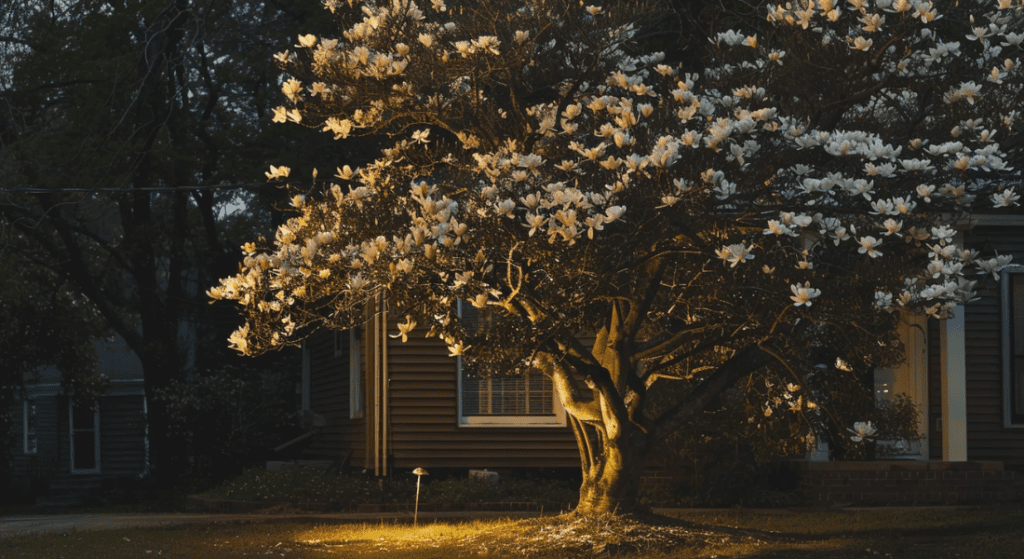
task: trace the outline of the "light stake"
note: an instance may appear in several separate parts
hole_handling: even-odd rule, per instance
[[[429,475],[425,469],[418,467],[412,473],[417,476],[417,484],[415,501],[414,512],[414,526],[416,526],[418,522],[418,507],[420,488],[420,484],[422,476]]]

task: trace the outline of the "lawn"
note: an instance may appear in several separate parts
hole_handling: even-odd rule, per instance
[[[23,536],[0,539],[0,557],[7,559],[105,558],[110,559],[150,557],[195,559],[249,557],[328,558],[364,558],[453,559],[461,557],[588,557],[614,555],[627,558],[702,559],[734,557],[755,558],[826,558],[844,559],[884,557],[915,559],[993,559],[1021,557],[1024,538],[1024,510],[983,508],[887,509],[822,511],[784,510],[685,511],[674,513],[675,523],[654,527],[623,520],[599,520],[581,525],[559,517],[422,524],[418,527],[389,523],[328,525],[296,522],[244,523],[220,523],[212,525],[70,533],[61,535]]]

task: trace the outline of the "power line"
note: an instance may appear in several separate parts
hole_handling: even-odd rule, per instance
[[[115,188],[108,187],[82,188],[58,188],[24,187],[3,188],[2,192],[35,194],[56,193],[77,193],[110,192],[126,193],[135,192],[177,192],[183,190],[218,190],[241,189],[253,189],[269,187],[281,188],[288,184],[276,181],[264,183],[236,183],[212,185],[190,185],[159,187]]]

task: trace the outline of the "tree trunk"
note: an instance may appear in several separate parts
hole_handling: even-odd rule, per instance
[[[583,424],[571,418],[582,458],[582,479],[579,503],[575,511],[576,515],[629,514],[642,512],[643,508],[639,502],[640,479],[645,464],[648,447],[647,437],[637,427],[629,426],[623,436],[612,439],[605,437],[601,428]]]

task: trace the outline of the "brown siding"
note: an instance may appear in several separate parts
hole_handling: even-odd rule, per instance
[[[447,348],[435,339],[426,339],[424,330],[415,330],[406,343],[388,338],[388,353],[391,420],[389,446],[395,468],[399,470],[418,467],[487,468],[548,467],[579,467],[579,455],[569,427],[502,428],[458,427],[456,359],[448,356]],[[390,331],[397,330],[392,323]]]
[[[313,439],[304,452],[305,458],[320,459],[338,459],[350,454],[350,464],[356,468],[362,468],[365,460],[365,445],[364,420],[360,418],[350,419],[349,356],[347,351],[343,356],[334,357],[334,332],[323,331],[307,339],[310,353],[310,406],[312,411],[325,416],[327,424]]]
[[[1024,464],[1024,428],[1003,428],[1003,391],[1001,341],[1001,301],[999,289],[989,278],[978,292],[979,300],[967,304],[965,316],[967,380],[968,460],[1000,460],[1010,463]],[[1014,263],[1024,263],[1024,232],[1021,228],[999,227],[978,227],[965,237],[965,247],[982,250],[983,255],[990,256],[994,249],[1003,255],[1012,254]]]

